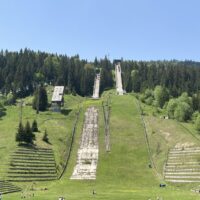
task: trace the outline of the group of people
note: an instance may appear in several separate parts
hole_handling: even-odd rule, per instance
[[[29,197],[34,197],[34,193],[30,194],[32,193],[26,194],[22,192],[21,195],[21,199],[24,199],[28,197],[31,198]],[[1,199],[0,198],[0,200],[1,200]]]

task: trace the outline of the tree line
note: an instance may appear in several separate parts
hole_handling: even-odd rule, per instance
[[[101,72],[102,77],[101,88],[102,92],[105,88],[109,88],[113,87],[112,68],[112,63],[106,58],[98,60],[96,58],[94,62],[88,62],[87,60],[81,59],[77,55],[70,57],[66,55],[51,54],[44,52],[37,52],[27,49],[25,49],[18,52],[0,51],[0,89],[1,93],[8,95],[11,91],[15,97],[19,98],[28,96],[33,94],[37,89],[39,85],[64,85],[67,92],[84,96],[88,96],[92,95],[94,82],[95,74]]]
[[[189,96],[187,92],[183,92],[180,96],[176,97],[174,97],[170,96],[169,90],[166,88],[159,85],[152,89],[146,89],[143,93],[137,94],[137,98],[139,98],[141,102],[154,107],[153,115],[158,114],[161,110],[166,112],[168,118],[172,119],[176,119],[176,120],[181,122],[185,122],[189,121],[195,124],[195,128],[200,132],[200,92],[195,93],[191,96]],[[141,113],[144,114],[146,113]]]
[[[66,89],[66,92],[77,94],[84,96],[92,96],[95,73],[101,73],[100,91],[102,92],[106,89],[115,87],[114,76],[114,63],[106,57],[102,59],[96,59],[92,62],[82,59],[77,55],[70,57],[66,55],[51,54],[46,52],[34,51],[27,49],[25,49],[18,52],[0,51],[0,91],[4,94],[8,95],[11,91],[15,97],[24,97],[34,93],[37,89],[39,85],[49,84],[54,85],[64,85]],[[180,96],[183,92],[187,92],[191,96],[197,93],[200,87],[200,63],[191,61],[178,61],[174,60],[168,61],[130,61],[122,60],[121,64],[122,68],[122,77],[124,89],[128,92],[142,92],[147,89],[153,89],[158,85],[167,88],[170,96],[176,97]]]
[[[18,129],[16,133],[16,139],[15,137],[16,143],[17,141],[20,146],[22,144],[33,145],[36,138],[35,133],[38,132],[39,132],[37,122],[35,119],[32,123],[32,127],[29,122],[30,121],[27,121],[25,127],[21,121],[19,122]],[[49,139],[48,136],[46,128],[43,136],[42,139],[44,142],[49,143]]]
[[[122,70],[123,84],[126,91],[131,92],[131,91],[138,92],[143,92],[147,89],[154,89],[158,85],[167,88],[171,96],[176,97],[180,96],[183,92],[187,92],[190,95],[197,93],[200,87],[200,62],[186,61],[179,61],[174,60],[170,61],[148,61],[144,62],[140,61],[141,62],[131,61],[122,61]]]

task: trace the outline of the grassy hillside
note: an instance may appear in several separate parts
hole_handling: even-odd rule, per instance
[[[66,103],[62,113],[54,113],[50,111],[41,112],[37,115],[35,110],[28,104],[29,98],[24,100],[25,104],[22,109],[22,121],[24,125],[28,120],[31,124],[34,119],[36,119],[38,123],[39,131],[36,135],[36,139],[35,143],[39,147],[52,148],[54,152],[57,165],[58,165],[58,171],[61,171],[65,154],[67,154],[67,149],[66,145],[69,146],[71,139],[71,132],[72,128],[78,108],[78,105],[81,100],[81,97],[76,97],[69,95],[65,97]],[[7,166],[6,166],[9,162],[11,153],[15,151],[17,144],[15,141],[15,136],[19,122],[20,114],[20,109],[19,105],[14,106],[6,106],[6,115],[0,118],[0,138],[1,136],[0,145],[0,166],[1,166],[0,170],[1,174],[0,175],[1,179],[5,177],[3,172],[6,172]],[[42,141],[43,134],[46,128],[49,137],[50,145]]]
[[[164,119],[163,116],[165,114],[163,109],[160,113],[156,113],[154,107],[143,104],[142,103],[142,107],[144,114],[144,119],[147,131],[149,141],[153,159],[157,167],[158,172],[162,175],[163,170],[163,166],[166,161],[167,156],[169,149],[176,147],[185,146],[185,147],[190,146],[200,146],[200,134],[198,134],[194,127],[194,124],[190,123],[181,123],[175,120],[168,119]]]
[[[34,193],[34,199],[39,200],[49,200],[58,199],[59,196],[63,196],[67,199],[75,200],[76,199],[82,199],[86,200],[93,199],[125,200],[138,199],[155,199],[160,196],[164,199],[177,200],[177,199],[186,200],[199,199],[198,194],[193,193],[188,189],[169,185],[165,188],[159,188],[160,180],[156,175],[153,169],[148,167],[149,161],[148,153],[145,141],[144,132],[140,116],[135,97],[130,95],[122,96],[118,96],[112,95],[111,106],[110,131],[111,135],[110,141],[111,143],[111,153],[105,152],[104,122],[101,104],[102,100],[93,101],[85,98],[82,104],[82,109],[76,133],[70,161],[66,172],[61,180],[49,182],[38,183],[34,184],[34,191],[29,191],[33,183],[25,184],[18,184],[23,187],[27,195]],[[83,122],[83,117],[86,107],[93,105],[99,108],[99,142],[100,152],[97,173],[97,179],[94,181],[85,181],[69,180],[76,162],[77,150],[78,150]],[[43,130],[47,125],[52,126],[49,130],[49,137],[56,155],[57,162],[61,162],[61,154],[64,148],[63,140],[71,130],[74,118],[72,113],[77,107],[78,97],[73,97],[74,99],[67,97],[66,102],[70,102],[69,104],[72,111],[66,115],[57,114],[48,112],[39,114],[39,121]],[[16,121],[17,117],[17,111],[16,114],[11,106],[4,117],[0,122],[1,131],[0,134],[4,141],[0,140],[0,145],[10,151],[15,148],[13,133],[16,129],[17,122],[12,122],[12,130],[6,131],[10,120]],[[9,159],[4,148],[0,149],[1,161],[5,162]],[[21,194],[17,193],[5,196],[5,199],[14,200],[19,199]],[[27,109],[26,118],[30,117],[32,111]],[[51,120],[43,121],[47,116],[51,116]],[[95,190],[97,194],[93,196],[92,191]],[[6,153],[6,159],[1,157]],[[7,137],[5,132],[9,132]]]

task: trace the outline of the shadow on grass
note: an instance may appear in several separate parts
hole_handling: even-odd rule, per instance
[[[18,146],[19,147],[23,147],[29,149],[37,150],[41,148],[42,147],[39,147],[35,144],[29,144],[22,142],[23,143],[19,143]],[[43,141],[46,143],[50,145],[52,145],[52,143],[48,141]]]
[[[52,145],[52,143],[48,141],[43,141],[46,143],[50,145]]]
[[[19,143],[18,145],[19,147],[23,147],[32,149],[36,149],[37,148],[35,144]]]
[[[62,114],[66,116],[70,114],[69,113],[73,110],[71,109],[62,109],[61,111],[61,115]]]
[[[0,120],[3,120],[1,118],[5,116],[6,114],[6,108],[0,108]]]

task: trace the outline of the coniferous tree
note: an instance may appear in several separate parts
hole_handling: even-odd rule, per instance
[[[0,103],[0,119],[5,113],[5,109],[1,102]]]
[[[103,60],[101,60],[100,64],[102,68],[101,71],[100,89],[101,94],[105,89],[112,88],[113,86],[113,78],[112,69],[115,69],[112,66],[112,65],[108,59],[106,56]]]
[[[101,92],[107,88],[111,88],[114,86],[113,81],[114,67],[108,58],[106,58],[99,60],[95,59],[93,63],[80,59],[78,55],[71,57],[64,55],[51,54],[39,51],[37,52],[32,51],[27,48],[18,52],[0,51],[0,90],[5,96],[11,92],[16,97],[24,97],[32,94],[36,89],[38,84],[49,84],[53,85],[60,84],[65,86],[70,91],[83,96],[91,94],[93,89],[91,86],[93,86],[92,74],[92,70],[85,70],[86,64],[94,65],[94,68],[101,68]],[[127,92],[144,92],[147,88],[154,89],[156,85],[160,85],[168,90],[170,96],[176,97],[180,96],[183,92],[187,92],[191,96],[198,93],[200,86],[200,62],[186,61],[183,62],[175,60],[167,61],[122,61],[121,68],[122,66],[122,72],[123,88],[127,90]]]
[[[18,128],[18,130],[16,134],[16,141],[20,143],[24,142],[25,138],[25,131],[22,123],[20,121]]]
[[[48,101],[46,89],[43,87],[39,87],[41,88],[37,89],[34,95],[33,104],[32,106],[35,110],[44,111],[47,109],[48,105]]]
[[[40,111],[45,111],[47,109],[48,105],[48,99],[46,89],[43,87],[40,88],[39,99],[39,107]]]
[[[34,132],[38,132],[38,128],[37,121],[35,119],[32,124],[32,131]]]
[[[140,80],[139,71],[137,70],[132,70],[131,73],[131,77],[132,87],[132,91],[135,92],[140,92],[141,87]]]
[[[33,133],[29,122],[27,121],[24,131],[25,131],[25,135],[24,140],[27,144],[33,144],[33,142],[35,139],[35,135]]]

